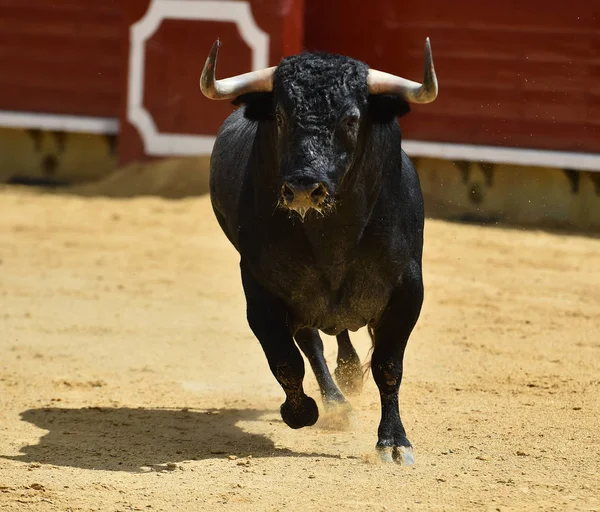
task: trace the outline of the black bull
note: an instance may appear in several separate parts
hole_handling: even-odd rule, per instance
[[[398,394],[402,376],[405,347],[419,316],[423,299],[422,264],[424,212],[418,175],[401,146],[401,132],[397,119],[409,111],[408,102],[430,103],[438,94],[429,41],[426,43],[424,84],[369,69],[364,63],[337,55],[306,53],[286,58],[276,67],[222,80],[214,79],[219,43],[214,44],[201,78],[202,92],[211,99],[234,99],[239,108],[226,119],[217,136],[211,159],[210,192],[215,214],[225,234],[238,251],[249,325],[261,344],[272,371],[287,397],[280,410],[284,422],[294,429],[312,425],[318,420],[318,404],[303,391],[304,365],[299,346],[314,370],[325,406],[350,408],[327,368],[319,330],[338,338],[336,381],[345,393],[361,390],[363,374],[358,356],[347,333],[367,325],[373,341],[371,368],[382,401],[377,447],[383,459],[412,464],[412,449],[399,414]]]

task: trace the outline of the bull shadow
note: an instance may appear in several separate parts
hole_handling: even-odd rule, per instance
[[[145,466],[154,467],[169,463],[227,457],[228,455],[262,457],[307,456],[332,457],[326,454],[296,453],[288,449],[277,448],[272,440],[264,435],[246,432],[238,426],[239,421],[277,422],[281,421],[262,417],[274,411],[247,409],[222,409],[194,410],[182,409],[108,408],[93,407],[76,409],[60,408],[42,408],[23,411],[21,419],[49,432],[36,444],[23,447],[19,456],[2,456],[12,460],[99,470],[138,472]]]

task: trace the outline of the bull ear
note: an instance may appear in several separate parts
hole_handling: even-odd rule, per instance
[[[369,115],[374,123],[387,123],[392,122],[395,118],[399,118],[404,116],[410,112],[410,104],[405,100],[397,96],[385,95],[370,95],[368,100],[369,106]]]
[[[239,96],[232,103],[236,106],[240,106],[245,105],[245,118],[256,121],[268,121],[274,119],[273,94],[261,92],[259,93],[249,93]]]

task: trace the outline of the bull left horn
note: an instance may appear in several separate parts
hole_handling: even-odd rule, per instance
[[[438,94],[438,82],[434,67],[430,41],[429,36],[425,43],[425,65],[424,80],[422,84],[410,80],[377,70],[369,69],[367,81],[370,95],[385,94],[401,96],[409,102],[423,104],[434,102]]]
[[[214,100],[222,100],[234,98],[246,93],[257,92],[268,92],[272,91],[273,77],[275,67],[272,67],[235,76],[227,79],[217,80],[215,76],[216,72],[216,63],[220,45],[218,38],[213,45],[205,64],[200,80],[200,88],[203,94],[208,98]]]

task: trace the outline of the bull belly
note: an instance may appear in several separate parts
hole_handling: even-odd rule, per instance
[[[296,305],[292,309],[294,331],[301,328],[313,328],[321,331],[328,335],[334,336],[345,330],[356,331],[365,326],[375,318],[369,307],[361,310],[360,312],[353,308],[334,306],[330,305],[326,308],[314,307],[314,301],[312,304]]]

